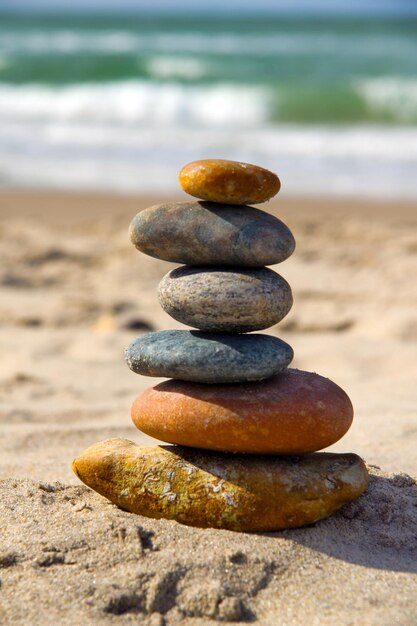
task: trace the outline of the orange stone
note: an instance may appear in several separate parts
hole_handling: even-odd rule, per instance
[[[179,181],[182,188],[185,192],[200,199],[219,203],[240,205],[261,203],[267,201],[278,193],[281,184],[277,175],[264,168],[255,165],[228,160],[214,159],[209,159],[192,162],[183,167],[179,174]]]
[[[228,452],[268,454],[299,454],[320,450],[338,441],[349,430],[353,417],[353,407],[346,393],[332,381],[317,374],[294,369],[288,369],[282,373],[260,382],[209,385],[175,380],[169,380],[146,390],[134,402],[132,408],[132,419],[138,429],[155,438],[166,442],[199,448]]]

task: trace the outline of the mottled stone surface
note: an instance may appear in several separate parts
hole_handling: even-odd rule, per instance
[[[91,446],[73,462],[73,470],[84,483],[123,509],[148,517],[173,519],[192,526],[222,528],[238,531],[270,531],[303,526],[326,517],[365,491],[368,484],[368,474],[364,463],[357,455],[320,453],[296,457],[272,457],[216,454],[175,447],[140,447],[125,439],[111,439]]]
[[[163,377],[206,383],[229,383],[262,380],[280,372],[288,366],[293,357],[293,350],[286,342],[274,337],[260,334],[238,335],[205,333],[200,331],[167,330],[147,334],[134,340],[126,350],[126,359],[129,366],[136,373],[148,376]]]
[[[259,267],[282,262],[291,255],[295,247],[294,237],[286,225],[274,216],[253,207],[224,205],[208,202],[189,201],[191,202],[166,203],[150,207],[137,214],[131,223],[129,233],[132,242],[138,250],[153,257],[173,262],[191,265],[221,265]]]
[[[139,429],[152,437],[166,442],[200,448],[229,452],[272,454],[296,454],[316,451],[335,443],[348,431],[353,419],[353,407],[347,394],[332,381],[317,374],[290,368],[274,377],[258,382],[210,385],[172,380],[166,381],[144,391],[134,402],[132,408],[132,419]]]
[[[192,267],[184,266],[168,273],[160,282],[158,293],[159,301],[163,309],[175,319],[187,325],[209,332],[247,332],[265,329],[281,321],[287,314],[291,308],[293,300],[290,286],[281,276],[268,268],[232,270],[228,268]]]
[[[179,174],[179,182],[184,191],[193,196],[205,200],[228,204],[255,204],[265,202],[277,194],[281,185],[277,175],[259,166],[235,161],[216,159],[209,159],[192,162],[183,167]]]

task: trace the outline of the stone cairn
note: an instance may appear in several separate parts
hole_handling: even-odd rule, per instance
[[[267,201],[279,191],[280,181],[274,173],[256,166],[233,161],[207,160],[190,163],[181,170],[179,178],[183,190],[200,200],[155,205],[137,214],[130,227],[131,240],[140,251],[159,259],[184,264],[165,275],[159,286],[159,302],[171,317],[198,330],[173,330],[152,332],[134,340],[126,351],[128,367],[141,375],[170,378],[139,395],[132,407],[132,420],[142,432],[175,446],[140,447],[128,440],[114,439],[95,444],[74,461],[73,469],[81,480],[121,508],[148,517],[173,519],[188,525],[246,531],[268,531],[307,525],[327,516],[362,493],[367,487],[368,475],[363,461],[354,454],[316,453],[337,441],[349,430],[354,411],[346,393],[333,382],[314,373],[288,368],[293,356],[292,347],[271,335],[246,333],[265,329],[281,321],[293,305],[290,286],[280,275],[264,266],[280,263],[291,255],[296,244],[290,230],[277,218],[249,205]]]

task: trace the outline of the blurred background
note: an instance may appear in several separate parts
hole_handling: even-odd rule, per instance
[[[175,191],[178,166],[191,160],[212,156],[256,162],[279,172],[284,182],[283,192],[291,195],[318,194],[416,198],[417,190],[417,3],[409,0],[332,0],[256,0],[215,0],[202,4],[185,0],[83,0],[2,0],[0,18],[0,185],[154,193]]]

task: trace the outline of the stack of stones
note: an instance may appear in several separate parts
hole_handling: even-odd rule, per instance
[[[127,363],[135,373],[171,379],[146,390],[134,402],[131,415],[136,426],[146,434],[174,445],[142,448],[127,440],[115,439],[93,445],[74,461],[74,471],[84,482],[125,510],[156,518],[166,517],[190,525],[246,531],[274,530],[305,525],[329,515],[345,503],[359,496],[367,488],[368,476],[363,460],[353,454],[316,453],[337,441],[347,432],[354,415],[349,397],[335,383],[316,374],[288,368],[294,354],[290,345],[272,335],[247,333],[268,328],[283,319],[292,306],[291,288],[282,276],[264,266],[280,263],[291,255],[296,244],[290,230],[279,219],[249,205],[263,202],[274,196],[281,186],[277,176],[264,168],[232,161],[207,160],[190,163],[179,172],[182,189],[200,200],[161,204],[144,210],[135,217],[130,228],[131,240],[140,251],[157,258],[183,264],[163,277],[158,289],[161,307],[175,319],[198,330],[173,330],[152,332],[133,341],[127,350]]]

